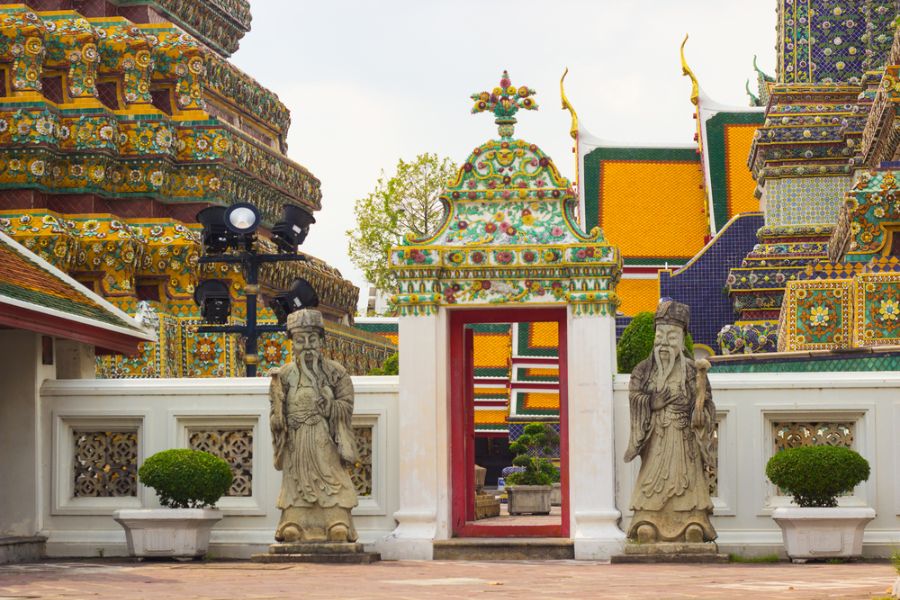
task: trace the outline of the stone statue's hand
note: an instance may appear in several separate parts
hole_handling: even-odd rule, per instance
[[[654,392],[651,398],[651,410],[659,410],[665,407],[670,401],[670,389],[665,389],[659,392]]]
[[[691,426],[695,429],[704,429],[704,417],[703,412],[695,408],[692,414],[691,422]]]

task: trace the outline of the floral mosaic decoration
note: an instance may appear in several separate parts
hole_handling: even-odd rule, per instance
[[[491,92],[473,93],[473,113],[494,112],[501,136],[475,148],[440,197],[450,207],[444,222],[434,235],[424,240],[408,235],[401,246],[391,249],[390,260],[400,279],[400,290],[395,299],[404,315],[430,314],[441,304],[573,303],[578,313],[604,312],[618,303],[614,291],[621,269],[621,259],[616,248],[606,243],[598,227],[586,234],[579,229],[573,211],[575,197],[568,180],[562,177],[550,158],[534,144],[511,138],[518,109],[535,110],[531,88],[513,86],[505,71],[498,87]]]

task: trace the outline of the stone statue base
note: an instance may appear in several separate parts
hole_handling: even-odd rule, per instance
[[[279,543],[270,545],[268,553],[264,554],[254,554],[250,557],[253,562],[268,563],[290,563],[294,562],[315,563],[367,564],[380,561],[381,557],[378,553],[365,551],[361,543],[313,542],[301,542],[299,543]]]
[[[727,554],[719,553],[717,545],[713,542],[698,543],[672,542],[638,543],[629,540],[624,547],[624,554],[611,556],[611,562],[616,564],[621,563],[725,563],[729,561]]]

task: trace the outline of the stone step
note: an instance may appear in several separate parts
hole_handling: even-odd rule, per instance
[[[0,564],[5,564],[23,562],[32,562],[41,559],[45,553],[45,543],[47,538],[42,536],[0,536]]]
[[[452,538],[454,539],[434,541],[433,558],[437,560],[477,560],[481,561],[502,560],[563,560],[574,559],[574,543],[571,539],[561,538]]]

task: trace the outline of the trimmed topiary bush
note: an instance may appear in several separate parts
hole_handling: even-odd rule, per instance
[[[828,446],[803,446],[780,451],[767,462],[766,474],[771,482],[787,493],[792,495],[795,503],[802,507],[837,507],[837,496],[850,491],[859,483],[868,479],[871,470],[866,459],[854,451],[844,447]]]
[[[559,480],[559,472],[550,459],[544,456],[551,454],[559,443],[559,436],[550,425],[539,423],[529,423],[525,427],[522,435],[517,438],[508,448],[516,455],[512,462],[514,466],[523,467],[524,471],[510,474],[506,479],[506,485],[551,485]]]
[[[232,472],[227,462],[207,452],[188,449],[169,449],[155,454],[146,459],[138,471],[139,480],[156,491],[162,506],[173,508],[201,508],[213,506],[228,490],[232,482]]]
[[[651,355],[655,333],[654,312],[641,312],[636,315],[624,330],[617,345],[618,373],[631,373],[636,365]],[[693,343],[690,333],[685,334],[685,348],[688,355],[693,356]]]

